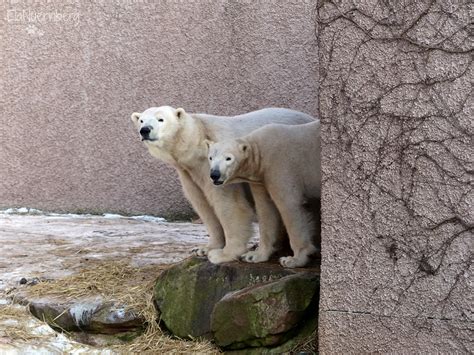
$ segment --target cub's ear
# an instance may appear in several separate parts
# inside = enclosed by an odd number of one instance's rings
[[[132,112],[131,118],[132,122],[137,123],[141,115],[141,113],[134,112],[133,114]]]
[[[204,143],[205,145],[208,150],[209,150],[210,147],[213,143],[214,145],[214,142],[210,140],[206,139],[205,138]]]
[[[238,144],[238,148],[241,153],[243,153],[244,156],[247,156],[248,154],[249,147],[248,143],[243,140],[239,140],[241,139],[237,140]]]
[[[178,108],[177,110],[176,108],[176,114],[177,118],[182,118],[184,116],[185,112],[186,111],[182,108]]]

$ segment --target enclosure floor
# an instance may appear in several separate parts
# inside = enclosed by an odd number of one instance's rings
[[[191,249],[198,245],[204,245],[207,241],[207,235],[203,224],[155,222],[125,218],[93,216],[49,215],[30,215],[0,214],[0,313],[2,305],[8,304],[8,293],[19,286],[22,277],[29,281],[35,278],[46,279],[54,279],[66,276],[86,267],[88,263],[92,264],[98,260],[128,260],[132,266],[141,266],[155,264],[167,264],[179,261],[188,256]],[[0,335],[0,352],[24,353],[33,350],[18,339],[13,339]],[[53,344],[58,339],[52,332],[52,343],[44,344],[43,351],[67,351],[67,344]],[[8,327],[8,322],[0,322],[0,333]],[[91,352],[85,346],[84,351]],[[33,328],[39,325],[32,323]],[[38,321],[32,319],[30,323]],[[35,347],[35,351],[41,350]]]
[[[181,260],[188,255],[193,246],[206,244],[207,240],[206,230],[202,224],[182,223],[150,222],[128,218],[107,218],[100,216],[72,216],[66,215],[56,216],[0,215],[0,290],[13,286],[23,278],[30,279],[34,277],[47,278],[57,278],[67,275],[84,266],[89,260],[130,259],[133,266],[162,263],[172,263]]]

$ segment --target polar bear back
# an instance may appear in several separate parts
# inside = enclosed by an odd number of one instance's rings
[[[265,108],[260,110],[255,111],[235,116],[217,116],[206,114],[192,114],[193,117],[199,119],[204,125],[209,139],[217,141],[226,139],[230,139],[246,135],[257,129],[268,124],[297,125],[308,123],[314,121],[313,117],[305,113],[289,109],[281,108]]]
[[[321,180],[320,123],[318,119],[313,122],[294,126],[278,124],[269,124],[253,132],[244,138],[252,146],[257,147],[260,160],[260,170],[264,172],[263,180],[269,182],[273,182],[278,185],[287,184],[294,184],[304,191],[307,196],[310,192],[310,197],[319,198],[321,189]]]

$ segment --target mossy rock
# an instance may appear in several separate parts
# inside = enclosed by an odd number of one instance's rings
[[[229,292],[243,289],[249,286],[274,281],[288,275],[292,275],[299,271],[282,268],[279,264],[267,263],[254,264],[239,262],[233,262],[216,265],[208,262],[206,258],[191,257],[163,272],[157,279],[154,290],[154,301],[160,313],[161,320],[169,331],[180,338],[190,338],[203,337],[212,340],[211,323],[211,314],[216,303]]]
[[[319,276],[313,273],[300,273],[284,277],[276,281],[261,285],[248,287],[239,291],[230,293],[221,299],[215,306],[211,318],[211,326],[216,344],[227,349],[237,349],[249,347],[266,347],[278,345],[295,335],[293,331],[309,316],[316,318],[316,310],[309,306],[317,302],[319,291]]]
[[[285,353],[292,354],[317,354],[317,342],[318,342],[316,330],[318,325],[317,303],[315,303],[314,311],[313,315],[308,312],[306,319],[304,319],[298,327],[289,332],[288,337],[289,339],[278,345],[272,347],[268,346],[264,347],[250,347],[234,350],[230,349],[226,349],[225,353],[232,355],[272,355]]]

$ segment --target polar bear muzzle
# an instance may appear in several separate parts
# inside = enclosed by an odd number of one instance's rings
[[[147,140],[149,139],[149,135],[152,129],[152,127],[150,126],[145,126],[141,128],[139,132],[142,137],[142,140]]]
[[[216,169],[212,169],[210,172],[210,177],[214,184],[215,185],[219,185],[223,184],[223,181],[220,180],[221,176],[221,175],[220,171]]]
[[[158,141],[158,138],[153,138],[149,135],[152,133],[153,129],[153,127],[151,126],[143,126],[140,130],[139,132],[142,138],[142,142],[143,141],[151,142]]]

